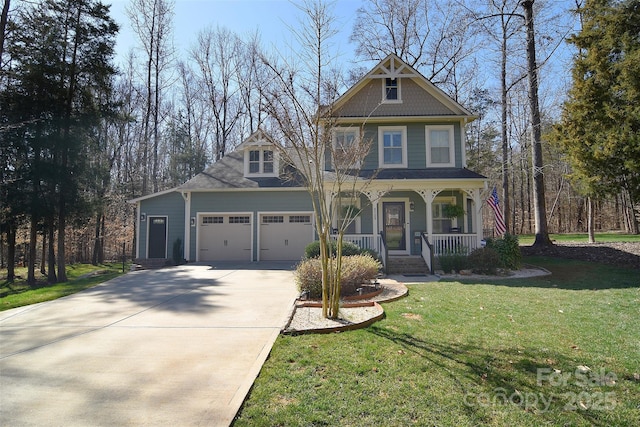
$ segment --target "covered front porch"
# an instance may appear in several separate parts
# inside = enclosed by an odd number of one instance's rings
[[[385,187],[379,186],[363,190],[354,195],[336,194],[330,195],[334,213],[334,226],[337,230],[341,220],[344,231],[343,240],[353,243],[362,248],[372,249],[379,253],[386,268],[391,259],[401,257],[421,257],[429,270],[433,272],[433,262],[436,257],[445,254],[459,253],[467,254],[480,246],[483,238],[481,193],[484,183],[473,183],[457,187],[443,185],[425,188],[401,186],[397,183]]]

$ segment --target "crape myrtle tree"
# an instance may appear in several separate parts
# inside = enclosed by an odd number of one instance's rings
[[[580,31],[568,40],[578,48],[572,71],[573,84],[564,106],[560,123],[556,126],[554,136],[563,145],[572,170],[571,175],[577,188],[584,194],[596,199],[623,193],[629,196],[631,209],[637,209],[640,202],[640,93],[640,2],[633,0],[616,1],[608,0],[588,0],[578,10],[582,23]],[[632,211],[632,231],[638,232],[637,218]]]
[[[335,123],[330,105],[337,99],[338,73],[330,68],[334,58],[329,54],[331,36],[335,34],[333,17],[330,10],[331,4],[318,0],[307,0],[298,5],[303,15],[299,29],[294,32],[302,48],[297,53],[298,64],[291,58],[278,60],[262,56],[263,63],[270,74],[271,82],[264,90],[265,108],[272,120],[269,132],[276,144],[281,161],[295,167],[292,179],[300,179],[309,193],[313,206],[316,230],[319,239],[322,270],[322,283],[323,317],[338,318],[339,307],[342,253],[342,237],[350,221],[337,221],[337,230],[333,229],[336,210],[332,205],[333,195],[346,196],[344,203],[355,205],[356,190],[362,191],[371,180],[359,180],[357,166],[369,151],[371,142],[362,138],[362,127],[359,132],[361,137],[349,144],[334,144],[331,130]],[[335,257],[331,255],[330,247],[335,234],[337,251]],[[331,159],[333,167],[331,172],[325,171],[326,159]]]
[[[22,196],[7,200],[15,211],[31,218],[31,246],[35,247],[35,227],[41,222],[51,229],[57,228],[57,277],[50,275],[49,280],[66,281],[65,233],[68,220],[83,217],[89,205],[87,201],[86,178],[91,174],[90,161],[93,157],[98,126],[105,113],[110,109],[104,98],[96,96],[109,91],[111,77],[116,73],[111,64],[117,26],[108,15],[108,7],[95,0],[48,0],[37,3],[26,4],[13,15],[8,23],[11,35],[5,47],[12,71],[1,96],[2,126],[0,133],[4,147],[11,147],[10,170],[21,171],[16,183],[22,190]],[[36,259],[33,252],[30,257],[30,265]],[[51,231],[49,237],[50,245],[53,240]]]

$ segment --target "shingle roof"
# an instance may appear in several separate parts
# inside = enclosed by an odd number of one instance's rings
[[[248,178],[244,176],[244,156],[242,151],[236,151],[228,154],[220,160],[208,167],[204,171],[177,188],[180,190],[201,190],[257,188],[284,188],[301,187],[300,180],[296,178],[295,174],[281,174],[281,177],[252,177]]]
[[[244,176],[244,158],[242,152],[232,152],[209,167],[204,171],[177,188],[177,190],[205,190],[277,188],[299,188],[303,186],[299,175],[290,166],[287,173],[281,174],[281,177],[252,177],[248,178]],[[421,179],[487,179],[484,176],[465,168],[431,168],[427,169],[399,169],[361,170],[358,177],[366,179],[373,177],[378,180],[391,180],[398,179],[402,180]],[[326,178],[330,180],[334,173],[327,171]]]
[[[487,179],[482,175],[465,168],[429,168],[427,169],[382,169],[377,171],[373,170],[364,170],[359,173],[359,177],[367,179],[373,176],[379,180],[404,179]]]

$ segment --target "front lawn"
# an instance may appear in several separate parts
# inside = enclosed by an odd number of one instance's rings
[[[387,318],[363,330],[326,335],[280,336],[233,426],[394,426],[417,425],[457,426],[521,426],[560,425],[640,426],[640,281],[637,270],[624,270],[592,263],[546,258],[528,258],[526,262],[546,267],[555,274],[549,277],[476,283],[444,282],[411,285],[408,298],[384,305]]]
[[[640,242],[640,235],[620,233],[621,232],[597,232],[595,235],[595,241],[599,243],[618,242]],[[564,233],[562,234],[550,234],[550,239],[555,242],[561,243],[565,242],[580,243],[588,243],[588,233]],[[518,235],[519,243],[524,246],[532,245],[535,239],[535,235]]]
[[[67,266],[67,275],[68,281],[63,283],[47,284],[46,277],[41,275],[38,269],[36,278],[37,282],[34,286],[29,286],[26,281],[27,273],[27,268],[17,268],[15,272],[17,279],[10,283],[6,279],[6,270],[0,271],[0,311],[55,299],[81,291],[116,277],[122,273],[122,264],[115,263],[94,266],[90,264],[73,264]]]

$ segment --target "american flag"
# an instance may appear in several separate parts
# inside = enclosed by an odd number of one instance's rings
[[[487,202],[493,210],[494,212],[495,225],[496,233],[499,235],[504,235],[506,231],[506,228],[503,215],[499,205],[499,200],[496,187],[494,187],[490,197]]]

